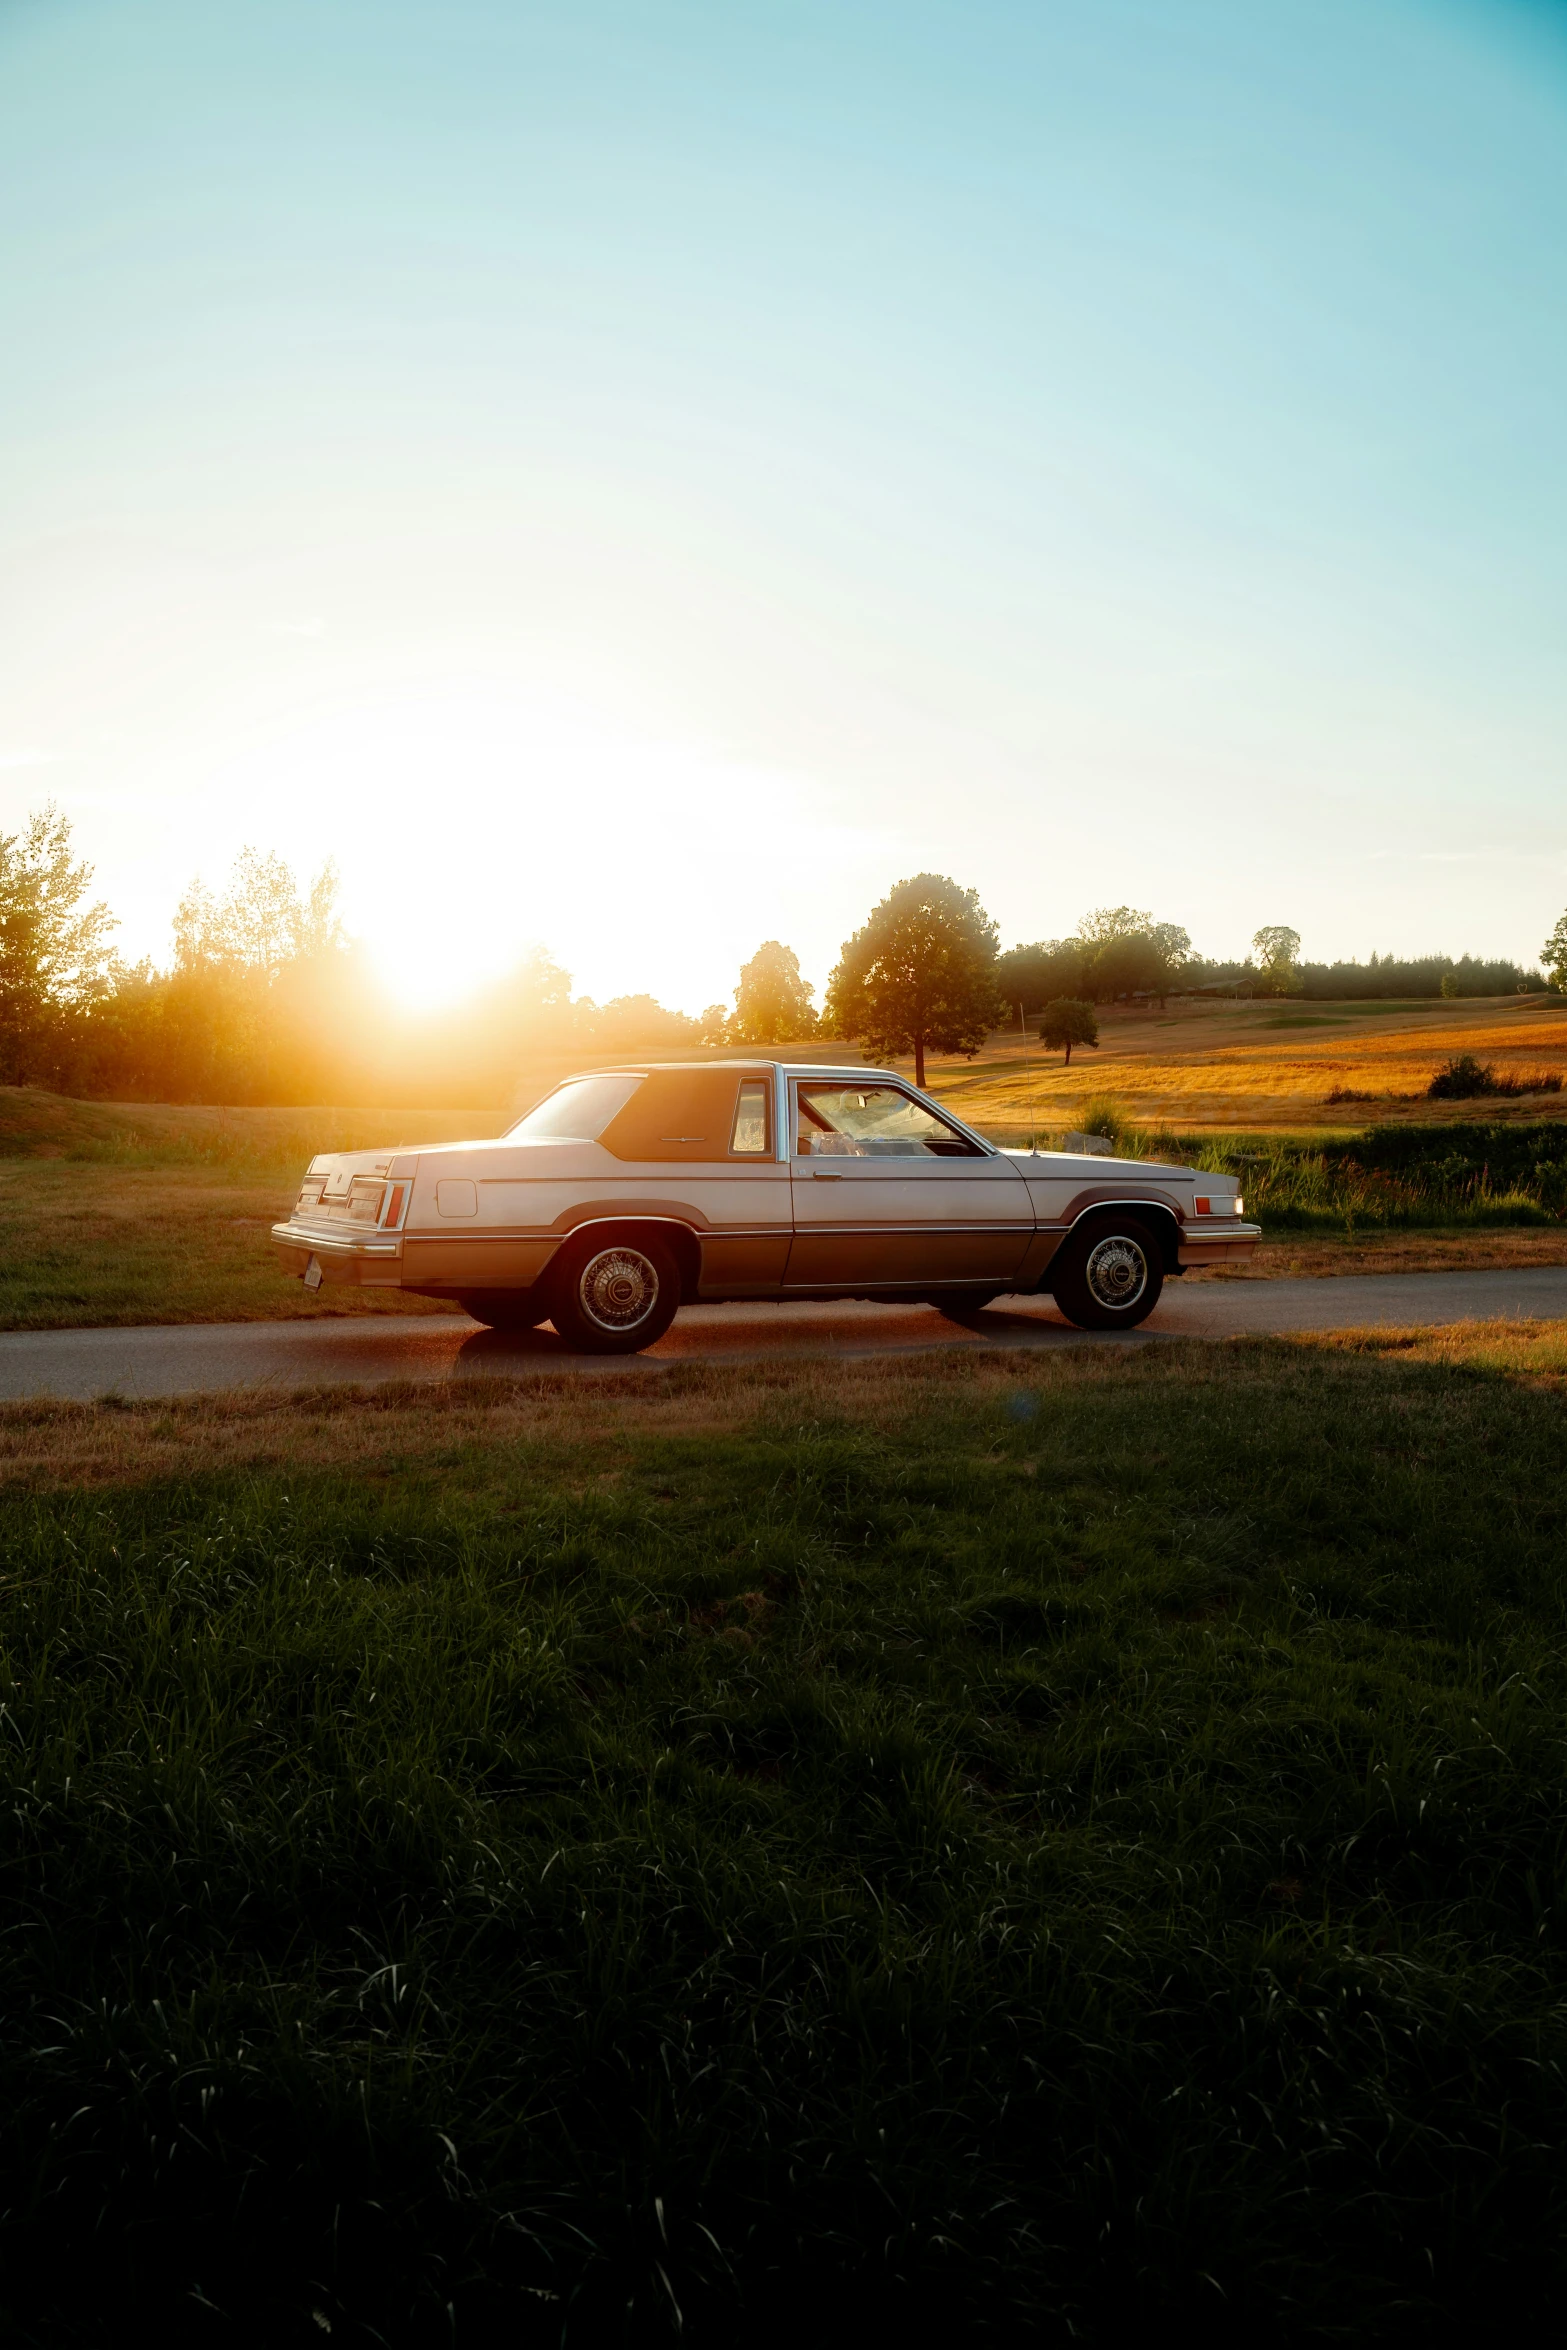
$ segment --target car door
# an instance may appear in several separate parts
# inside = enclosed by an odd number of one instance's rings
[[[1033,1239],[1035,1220],[1027,1187],[1012,1159],[989,1152],[895,1080],[836,1077],[792,1079],[789,1099],[794,1236],[788,1259],[785,1288],[910,1287],[1009,1281]]]

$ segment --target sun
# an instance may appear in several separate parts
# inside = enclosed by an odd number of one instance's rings
[[[451,1007],[513,969],[540,944],[597,1000],[640,991],[693,1011],[729,992],[740,963],[777,926],[791,894],[820,901],[824,876],[842,875],[843,843],[796,782],[693,745],[630,729],[576,698],[466,683],[341,706],[248,755],[225,788],[252,808],[267,803],[295,869],[308,874],[330,854],[341,872],[344,916],[396,1002],[413,1012]]]

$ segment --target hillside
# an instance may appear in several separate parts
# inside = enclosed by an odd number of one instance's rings
[[[1391,1122],[1445,1123],[1465,1114],[1464,1106],[1424,1098],[1431,1077],[1448,1059],[1468,1052],[1505,1074],[1567,1073],[1567,1003],[1557,996],[1451,1003],[1307,1005],[1291,1002],[1172,1001],[1166,1010],[1109,1006],[1100,1011],[1100,1047],[1075,1050],[1070,1068],[1037,1044],[998,1035],[976,1061],[928,1060],[928,1088],[981,1130],[1009,1141],[1026,1139],[1036,1118],[1041,1140],[1078,1125],[1089,1100],[1108,1095],[1138,1124],[1210,1131],[1350,1131]],[[1541,1093],[1490,1101],[1474,1113],[1496,1121],[1567,1118],[1567,1094]],[[1331,1102],[1334,1091],[1361,1098]]]

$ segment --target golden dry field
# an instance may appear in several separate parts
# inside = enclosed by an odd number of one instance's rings
[[[1100,1012],[1100,1048],[1076,1048],[1069,1068],[1059,1054],[998,1036],[975,1061],[927,1060],[927,1087],[970,1123],[1001,1141],[1026,1141],[1036,1115],[1041,1143],[1076,1126],[1088,1101],[1110,1096],[1134,1124],[1190,1131],[1354,1132],[1369,1125],[1403,1121],[1445,1123],[1471,1116],[1493,1121],[1567,1118],[1567,1094],[1540,1093],[1463,1103],[1425,1100],[1431,1076],[1450,1058],[1467,1053],[1494,1065],[1499,1075],[1567,1074],[1567,1006],[1558,997],[1407,1004],[1175,1001],[1164,1010],[1107,1006]],[[1366,1097],[1331,1104],[1335,1089]]]

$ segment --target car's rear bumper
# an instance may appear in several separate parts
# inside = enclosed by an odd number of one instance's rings
[[[271,1241],[285,1272],[294,1277],[306,1277],[313,1259],[324,1283],[336,1285],[390,1287],[401,1286],[402,1241],[398,1235],[332,1230],[290,1222],[271,1227]]]
[[[1226,1219],[1209,1230],[1187,1223],[1181,1233],[1178,1248],[1178,1262],[1182,1270],[1249,1259],[1263,1235],[1259,1225]]]

